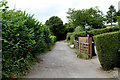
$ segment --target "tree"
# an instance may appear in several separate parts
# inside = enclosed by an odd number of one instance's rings
[[[65,23],[64,25],[66,34],[69,32],[73,32],[75,28],[74,27],[71,23]]]
[[[57,40],[61,40],[63,37],[63,35],[65,31],[63,24],[63,22],[60,18],[56,16],[51,16],[53,17],[49,17],[51,18],[44,23],[50,28],[50,29],[53,35],[55,35],[57,38]]]
[[[77,10],[73,9],[69,9],[67,13],[68,14],[67,18],[70,23],[72,23],[75,27],[78,26],[82,26],[82,30],[85,30],[85,24],[88,24],[94,28],[101,28],[104,24],[103,20],[104,22],[104,17],[102,11],[101,11],[96,7],[94,8],[87,9]]]
[[[120,9],[117,13],[117,16],[120,16]]]
[[[117,21],[116,10],[114,6],[112,4],[109,8],[109,12],[108,10],[106,17],[107,19],[107,23],[111,23],[111,27],[112,25],[112,23]]]

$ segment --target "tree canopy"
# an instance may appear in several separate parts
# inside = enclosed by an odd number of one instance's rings
[[[108,11],[106,16],[107,20],[107,23],[111,23],[111,27],[113,22],[117,22],[117,16],[115,7],[112,5],[109,7],[109,11]]]
[[[65,27],[63,25],[63,21],[57,16],[53,16],[49,18],[50,19],[45,22],[45,23],[50,29],[53,35],[54,35],[58,38],[56,39],[59,40],[61,39],[63,34],[64,34],[65,31],[64,30]]]
[[[103,11],[101,11],[96,7],[94,8],[87,9],[77,10],[69,8],[68,12],[66,13],[68,14],[67,18],[70,23],[72,23],[72,25],[76,26],[74,27],[78,26],[82,26],[83,31],[85,27],[85,24],[87,24],[93,27],[94,28],[99,28],[103,27],[104,21],[103,23],[104,19],[104,16],[102,12]]]

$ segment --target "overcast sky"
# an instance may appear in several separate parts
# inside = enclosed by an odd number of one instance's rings
[[[69,8],[75,8],[76,10],[80,9],[84,9],[88,8],[87,9],[91,7],[99,6],[99,9],[103,11],[104,14],[106,14],[106,12],[107,12],[110,5],[114,5],[117,10],[118,10],[118,3],[120,0],[7,0],[8,2],[8,7],[9,5],[10,9],[14,9],[14,6],[17,10],[19,9],[23,11],[26,10],[28,13],[36,15],[34,17],[44,24],[46,20],[47,20],[51,17],[53,16],[57,16],[61,18],[65,24],[65,22],[67,22],[66,16],[67,16],[66,12],[67,12]]]

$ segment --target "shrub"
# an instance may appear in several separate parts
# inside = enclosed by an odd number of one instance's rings
[[[86,32],[84,31],[82,32],[73,32],[73,33],[70,37],[70,43],[73,44],[74,42],[74,38],[78,40],[78,37],[82,37],[86,36]]]
[[[87,31],[87,35],[88,33],[90,35],[90,37],[94,37],[93,36],[101,34],[110,32],[119,31],[119,28],[117,27],[111,27],[113,28],[108,28],[98,29],[94,29],[90,31]],[[74,37],[76,39],[78,39],[78,37],[85,37],[86,35],[86,32],[84,31],[82,32],[73,32],[73,33],[70,38],[70,41],[73,45],[74,41]]]
[[[69,32],[68,31],[66,39],[67,41],[70,40],[70,36],[73,34]]]
[[[118,23],[120,29],[120,16],[118,16]]]
[[[88,31],[88,33],[91,37],[96,35],[106,33],[110,32],[119,31],[119,28],[117,27],[111,27],[113,28],[108,28],[98,29],[94,29],[90,31]]]
[[[74,30],[74,32],[81,32],[82,30],[82,26],[77,26]]]
[[[87,30],[89,31],[94,29],[90,26],[89,25]]]
[[[85,52],[80,53],[78,49],[75,53],[78,55],[76,56],[82,59],[87,59],[85,60],[89,59],[88,53],[87,55]]]
[[[51,42],[53,45],[56,41],[56,36],[50,36]]]
[[[105,71],[106,70],[113,69],[115,67],[119,67],[120,66],[119,61],[120,63],[120,56],[119,58],[120,54],[119,52],[118,54],[118,50],[120,47],[120,32],[110,32],[112,33],[107,33],[95,36],[94,37],[95,42],[97,51],[98,53],[99,60],[101,64],[101,65]]]
[[[7,78],[11,77],[10,78],[14,77],[14,78],[22,76],[24,74],[30,70],[30,68],[34,63],[37,59],[37,56],[41,53],[43,52],[50,47],[51,43],[50,31],[48,27],[44,25],[43,25],[32,17],[34,16],[26,13],[27,12],[23,12],[20,10],[4,10],[6,11],[2,12],[2,39],[3,37],[2,43],[3,47],[2,48],[2,64],[3,62],[2,70],[2,74],[3,78],[7,77]]]

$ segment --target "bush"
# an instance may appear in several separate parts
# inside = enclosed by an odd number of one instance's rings
[[[98,53],[99,60],[101,64],[101,66],[102,66],[104,70],[109,70],[114,68],[115,67],[119,67],[120,66],[119,61],[120,63],[120,53],[118,53],[118,49],[120,48],[120,32],[110,32],[112,33],[107,33],[95,36],[94,37],[95,42],[97,51]]]
[[[30,68],[34,63],[37,59],[37,56],[41,53],[43,52],[50,47],[51,44],[55,42],[54,41],[55,37],[50,37],[50,31],[48,27],[44,25],[43,25],[39,22],[33,18],[33,15],[30,15],[25,12],[23,12],[19,10],[4,10],[2,13],[2,39],[3,37],[2,43],[3,47],[2,48],[2,64],[3,62],[2,70],[2,74],[3,78],[13,78],[19,77],[23,75],[30,70]]]
[[[87,59],[85,60],[89,59],[88,53],[87,55],[85,52],[80,53],[78,49],[75,53],[78,55],[76,56],[82,59]]]
[[[69,32],[68,31],[66,39],[67,41],[70,40],[70,36],[73,34]]]
[[[88,33],[90,35],[90,37],[94,37],[93,36],[101,34],[110,32],[119,31],[119,28],[117,27],[111,27],[113,28],[108,28],[98,29],[94,29],[90,31],[87,31],[87,35]],[[82,32],[73,32],[73,33],[70,38],[70,41],[73,45],[74,41],[74,37],[76,39],[78,39],[78,37],[85,37],[86,35],[86,32],[84,31]]]
[[[56,41],[56,36],[50,36],[51,42],[53,45]]]
[[[86,32],[84,31],[82,32],[73,32],[73,33],[70,37],[70,43],[73,44],[74,42],[74,38],[78,40],[78,37],[85,37],[86,36]]]
[[[77,26],[74,31],[75,32],[81,32],[82,30],[82,26]]]
[[[118,23],[120,29],[120,16],[118,16]]]
[[[88,31],[88,33],[91,37],[97,35],[110,32],[119,31],[119,28],[117,27],[111,27],[113,28],[108,28],[98,29],[94,29],[90,31]]]

